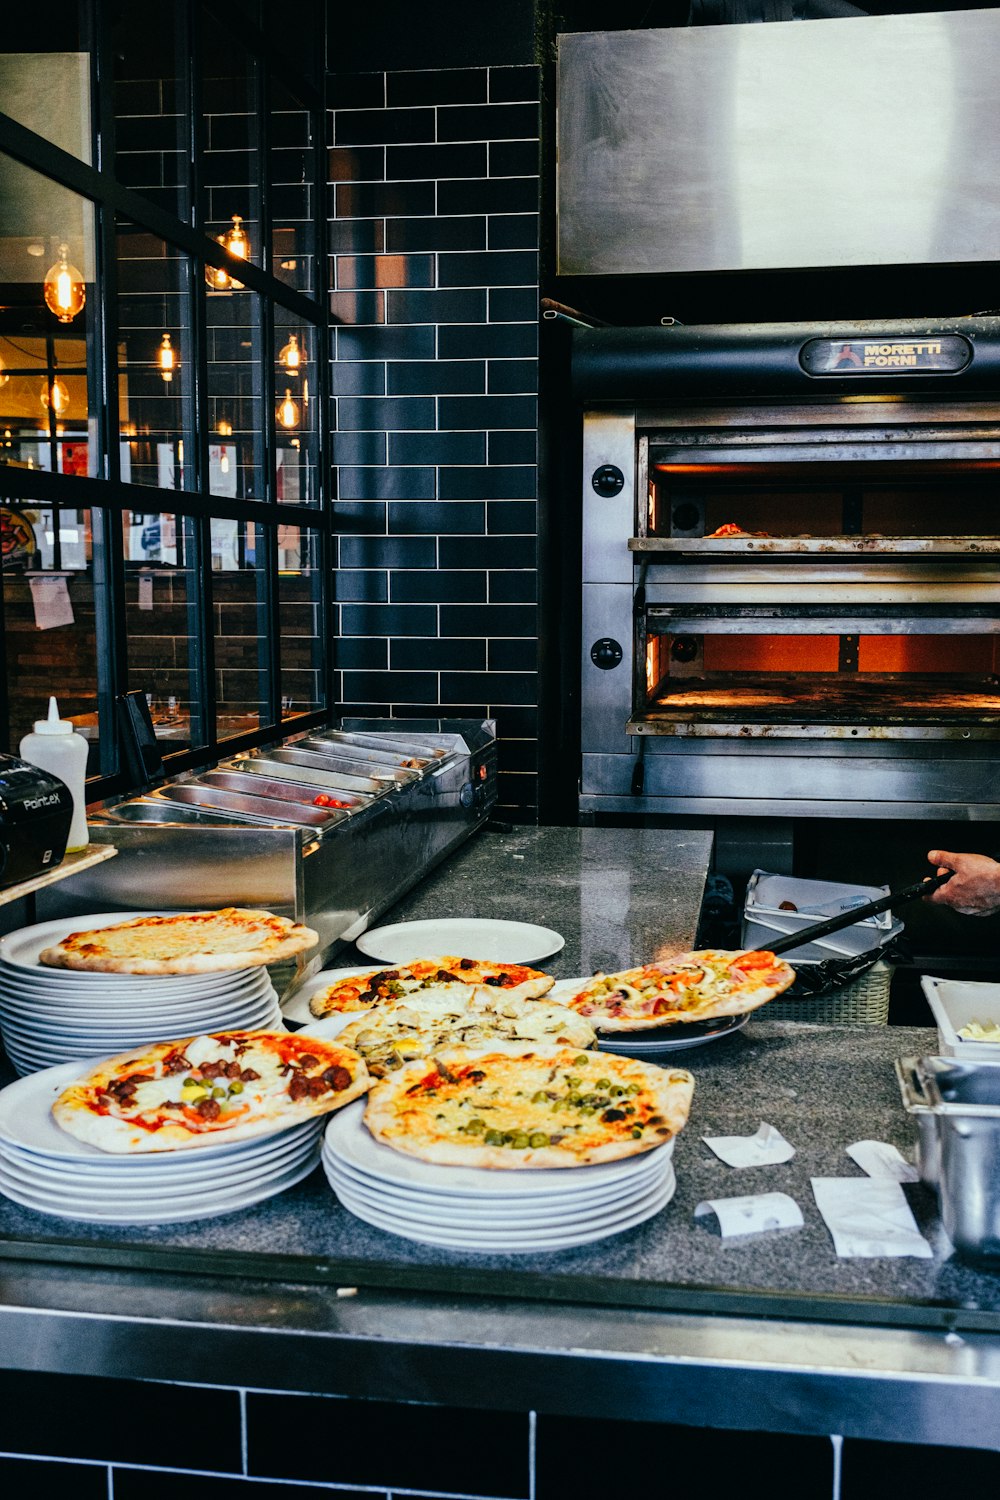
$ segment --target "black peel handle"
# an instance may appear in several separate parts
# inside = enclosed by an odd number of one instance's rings
[[[766,950],[777,955],[787,952],[853,925],[857,922],[909,901],[925,896],[946,883],[954,873],[950,870],[927,878],[859,907],[854,908],[822,922],[802,928],[767,945]]]

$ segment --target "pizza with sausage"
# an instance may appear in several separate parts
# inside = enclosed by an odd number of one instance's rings
[[[372,1081],[360,1056],[340,1044],[285,1032],[239,1030],[209,1034],[142,1047],[103,1061],[62,1093],[51,1108],[56,1123],[66,1132],[107,1152],[125,1154],[210,1146],[270,1133],[336,1109],[367,1091]]]
[[[626,1032],[744,1013],[768,1002],[794,983],[795,971],[770,952],[699,950],[611,975],[597,974],[580,992],[561,1001],[589,1020],[599,1032]]]
[[[546,993],[555,982],[552,977],[526,966],[451,956],[412,960],[408,963],[344,978],[317,991],[309,999],[309,1010],[318,1017],[344,1012],[367,1010],[388,1000],[394,1001],[430,991],[449,995],[457,1003],[466,1003],[479,988],[527,998],[536,998]]]
[[[144,916],[101,928],[72,932],[58,944],[41,950],[38,961],[48,966],[90,971],[154,975],[179,975],[227,971],[273,963],[316,946],[319,934],[306,926],[266,911],[229,907],[221,910]]]
[[[383,1077],[413,1060],[427,1057],[446,1047],[482,1048],[499,1041],[539,1045],[565,1044],[580,1049],[594,1046],[597,1034],[588,1020],[564,1006],[488,989],[475,990],[467,1001],[455,999],[450,993],[432,989],[397,1000],[384,1000],[337,1035],[340,1043],[359,1052],[374,1077]]]
[[[625,1057],[565,1048],[524,1049],[523,1044],[499,1044],[485,1050],[449,1047],[430,1059],[411,1062],[374,1084],[366,1107],[365,1122],[375,1139],[395,1149],[432,1163],[500,1169],[569,1168],[609,1161],[648,1151],[669,1141],[687,1122],[694,1080],[686,1070],[666,1070]]]

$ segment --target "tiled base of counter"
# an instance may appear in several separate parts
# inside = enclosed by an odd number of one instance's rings
[[[47,1497],[70,1493],[79,1500],[212,1500],[317,1500],[321,1495],[348,1500],[561,1500],[594,1492],[620,1495],[692,1492],[702,1500],[730,1500],[735,1487],[756,1488],[755,1476],[776,1496],[805,1500],[867,1500],[895,1488],[950,1488],[957,1471],[969,1493],[994,1493],[1000,1481],[1000,1453],[642,1423],[607,1422],[506,1413],[471,1413],[454,1409],[169,1384],[20,1374],[0,1376],[0,1463],[0,1493]]]

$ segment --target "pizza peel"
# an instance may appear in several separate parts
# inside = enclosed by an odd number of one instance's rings
[[[766,945],[766,951],[778,955],[811,943],[884,911],[926,895],[942,886],[952,877],[953,871],[948,870],[943,873],[928,877],[863,905],[852,908],[824,921],[801,928]]]

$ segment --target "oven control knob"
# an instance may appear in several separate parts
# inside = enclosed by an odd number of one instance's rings
[[[591,481],[594,490],[603,497],[613,497],[619,494],[624,487],[625,479],[622,470],[613,464],[603,464],[594,471]]]
[[[476,790],[472,783],[466,783],[460,788],[459,799],[461,807],[468,809],[474,805],[476,798]]]
[[[623,649],[620,643],[612,638],[601,638],[592,645],[590,653],[592,662],[600,669],[607,670],[617,667],[623,661]]]

